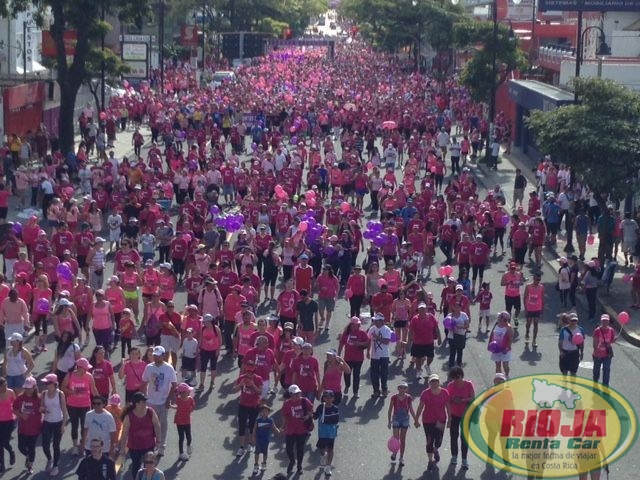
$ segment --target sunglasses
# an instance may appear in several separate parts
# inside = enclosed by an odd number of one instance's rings
[[[145,460],[144,463],[146,465],[151,465],[155,464],[155,460]]]

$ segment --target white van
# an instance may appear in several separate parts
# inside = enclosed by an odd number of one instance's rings
[[[213,74],[211,84],[212,82],[213,87],[217,87],[221,85],[226,82],[231,82],[235,81],[236,77],[235,73],[232,71],[218,71]]]

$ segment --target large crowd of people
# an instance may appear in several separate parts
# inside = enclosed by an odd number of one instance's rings
[[[45,150],[36,167],[18,161],[4,173],[7,183],[0,186],[0,218],[7,220],[9,195],[16,194],[21,207],[42,205],[42,213],[9,227],[1,243],[5,269],[0,284],[0,318],[8,344],[0,387],[0,447],[16,462],[10,438],[17,422],[19,451],[26,457],[25,469],[32,473],[39,435],[50,476],[59,475],[60,443],[68,422],[74,455],[85,455],[76,472],[81,479],[93,479],[96,471],[115,471],[113,460],[127,453],[133,478],[163,478],[155,466],[170,439],[178,438],[180,461],[192,455],[191,418],[198,393],[214,387],[221,354],[238,360],[224,366],[239,373],[233,389],[239,393],[237,456],[255,453],[254,474],[266,470],[271,433],[284,433],[289,473],[302,471],[306,443],[316,421],[324,475],[331,477],[341,404],[348,395],[359,399],[365,361],[369,364],[372,397],[389,402],[388,423],[399,446],[391,459],[403,465],[407,429],[413,424],[424,427],[429,470],[437,469],[444,432],[450,429],[452,464],[469,468],[468,447],[459,433],[461,416],[476,390],[461,368],[469,330],[487,334],[497,384],[511,376],[511,345],[523,320],[526,340],[537,346],[538,323],[544,311],[544,293],[539,274],[545,242],[553,242],[562,215],[541,204],[536,187],[523,205],[526,182],[516,189],[512,212],[499,186],[482,195],[470,170],[489,131],[481,108],[453,78],[441,82],[419,74],[402,74],[388,57],[356,43],[338,48],[334,60],[314,48],[273,52],[255,65],[238,69],[236,81],[216,87],[197,87],[189,66],[168,68],[163,90],[130,87],[97,117],[89,106],[79,120],[85,137],[73,158]],[[581,331],[576,313],[567,312],[558,344],[562,374],[575,375],[585,346],[572,340]],[[595,379],[608,384],[615,333],[605,315],[594,335]],[[415,405],[405,384],[388,385],[388,365],[391,357],[409,358],[408,376],[426,381],[426,388]],[[509,266],[503,278],[505,309],[485,278],[485,269],[496,261]],[[41,394],[33,374],[33,357],[52,348],[54,360]],[[583,275],[572,267],[560,290],[572,291],[583,280],[587,291],[598,266],[594,262]],[[431,370],[436,347],[447,344],[450,352],[446,379]],[[572,184],[569,175],[557,175],[554,187],[547,162],[544,192],[562,193]],[[135,155],[127,159],[108,149],[119,134],[131,139]],[[333,315],[339,302],[347,302],[351,318],[343,330]],[[336,350],[317,347],[328,331],[340,332]],[[36,333],[28,349],[23,335],[33,327]],[[506,120],[499,114],[497,132],[509,131]],[[177,433],[168,431],[172,409]],[[534,269],[531,281],[524,277],[528,265]],[[426,282],[442,277],[445,287]],[[470,314],[477,303],[480,315]]]

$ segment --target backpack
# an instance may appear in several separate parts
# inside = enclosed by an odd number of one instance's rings
[[[145,326],[145,334],[147,338],[152,338],[156,337],[160,334],[161,328],[161,323],[159,319],[155,314],[151,314]]]

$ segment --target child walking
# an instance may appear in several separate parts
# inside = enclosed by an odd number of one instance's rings
[[[193,328],[187,328],[187,337],[183,340],[182,353],[182,365],[181,372],[183,380],[188,383],[194,381],[196,373],[196,360],[198,352],[198,342],[195,338]]]
[[[321,461],[321,467],[324,467],[324,473],[326,479],[332,476],[332,464],[334,456],[334,444],[338,433],[339,413],[338,407],[334,403],[335,393],[331,390],[325,390],[321,398],[322,402],[316,409],[313,416],[318,422],[318,440],[316,446],[321,452],[322,456]]]
[[[413,398],[408,393],[408,385],[405,381],[398,385],[398,393],[394,394],[391,398],[388,410],[388,428],[392,429],[393,436],[400,441],[400,452],[399,465],[404,466],[404,456],[406,441],[406,436],[410,423],[412,417],[415,421],[416,417],[412,402]],[[395,463],[397,453],[391,454],[391,461]]]
[[[128,307],[123,310],[119,324],[121,347],[121,357],[122,361],[131,354],[132,340],[136,333],[136,326],[132,317],[132,312]]]
[[[473,302],[479,302],[479,315],[478,334],[482,333],[481,332],[482,322],[483,316],[485,319],[486,331],[489,332],[490,315],[490,307],[493,296],[490,290],[490,285],[487,281],[481,284],[481,288],[478,293]]]
[[[179,440],[179,460],[187,461],[192,453],[191,415],[192,412],[195,408],[195,401],[192,396],[193,388],[185,383],[180,383],[176,388],[177,398],[176,396],[175,404],[171,407],[176,409],[174,420],[177,428]],[[183,449],[185,437],[187,444],[187,451],[185,454]]]
[[[108,404],[105,408],[113,417],[116,425],[116,433],[117,445],[119,445],[122,428],[122,415],[123,411],[121,405],[121,398],[119,394],[115,393],[110,396]]]
[[[272,432],[279,433],[281,432],[274,423],[272,418],[269,416],[271,411],[270,407],[267,405],[262,405],[260,408],[259,416],[257,417],[255,431],[255,456],[253,474],[254,476],[258,475],[260,470],[265,471],[267,464],[268,449]],[[260,459],[260,455],[262,455],[262,462],[261,467],[259,467]]]

